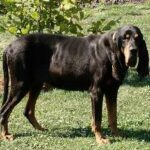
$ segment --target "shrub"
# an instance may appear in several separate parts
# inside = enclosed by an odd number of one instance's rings
[[[83,5],[80,5],[84,3],[89,3],[89,0],[80,1],[72,0],[62,0],[64,1],[58,0],[27,0],[29,1],[23,0],[2,0],[0,4],[0,7],[3,7],[3,12],[2,10],[0,14],[5,14],[1,20],[4,22],[0,22],[0,31],[8,31],[14,35],[19,36],[33,32],[43,32],[67,34],[71,34],[79,36],[79,35],[83,35],[83,29],[80,23],[83,20],[87,17],[84,12]],[[101,32],[110,29],[115,23],[115,21],[111,20],[109,21],[102,18],[96,22],[92,22],[90,26],[87,30],[89,33],[89,31],[93,33]]]

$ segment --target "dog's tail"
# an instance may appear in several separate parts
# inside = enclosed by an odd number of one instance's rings
[[[7,54],[6,56],[7,52],[6,54],[7,50],[8,49],[6,49],[3,54],[3,68],[4,82],[4,89],[3,98],[2,107],[7,100],[9,87],[9,74],[7,60]]]

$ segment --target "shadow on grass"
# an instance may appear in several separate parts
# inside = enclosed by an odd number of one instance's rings
[[[34,132],[33,130],[33,132],[19,133],[17,133],[14,135],[15,139],[22,137],[29,137],[34,136],[38,136],[38,132]],[[43,134],[42,131],[41,133]]]
[[[53,137],[64,138],[70,138],[87,137],[94,137],[94,135],[91,130],[91,128],[92,127],[88,126],[84,128],[80,127],[81,128],[53,128],[53,129],[49,131],[39,132],[30,132],[15,134],[15,138],[26,137],[31,137],[31,136],[35,137],[41,134],[44,135]],[[141,129],[142,130],[125,129],[121,129],[122,134],[123,132],[124,137],[122,138],[115,138],[111,139],[112,143],[117,141],[121,141],[123,139],[128,139],[126,140],[133,139],[134,139],[138,141],[150,142],[150,131]],[[109,136],[107,137],[111,137],[110,130],[106,128],[103,128],[102,130],[103,134]]]
[[[142,130],[144,129],[138,130],[129,129],[125,129],[120,131],[123,133],[124,136],[125,134],[125,138],[128,139],[135,139],[139,141],[141,141],[150,142],[150,130]]]
[[[94,137],[94,135],[91,130],[91,127],[89,126],[85,128],[75,128],[67,129],[67,131],[61,131],[64,129],[54,129],[51,134],[50,130],[49,133],[52,135],[50,136],[57,137],[69,138],[84,137]],[[140,141],[150,142],[150,131],[146,130],[142,130],[141,128],[141,130],[125,129],[120,129],[121,133],[123,133],[123,139],[134,139]],[[110,130],[106,128],[103,128],[102,131],[103,134],[109,136],[111,136]],[[114,139],[112,142],[117,140]],[[66,130],[65,128],[64,130]]]
[[[122,84],[127,85],[134,87],[143,87],[149,85],[150,85],[150,77],[147,77],[141,80],[138,78],[139,79],[136,78],[131,80],[127,79],[125,79],[124,83]]]
[[[126,15],[137,16],[142,16],[144,14],[140,13],[134,12],[128,12],[130,13],[126,13]]]
[[[134,71],[129,71],[129,73],[127,74],[125,79],[124,80],[123,84],[126,85],[132,86],[135,87],[143,87],[149,85],[150,85],[150,76],[146,76],[145,78],[141,79],[139,78],[138,74]]]

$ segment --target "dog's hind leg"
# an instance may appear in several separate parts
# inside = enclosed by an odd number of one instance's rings
[[[26,94],[28,91],[28,86],[22,82],[17,82],[12,88],[10,92],[10,94],[6,102],[1,109],[0,114],[0,122],[1,132],[0,139],[2,139],[13,140],[13,137],[10,133],[9,135],[8,128],[8,120],[11,113],[13,109],[21,100]]]
[[[44,131],[45,129],[41,127],[41,126],[38,122],[35,116],[35,107],[36,101],[38,97],[42,87],[42,84],[33,88],[29,91],[29,98],[27,103],[26,106],[24,113],[24,114],[27,118],[34,128],[39,130]]]

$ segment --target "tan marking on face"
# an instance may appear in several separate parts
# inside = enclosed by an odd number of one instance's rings
[[[129,48],[130,48],[130,44],[128,42],[126,46],[124,49],[125,62],[128,67],[128,63],[130,55]]]
[[[129,34],[125,34],[127,35],[125,36],[127,39],[131,37],[130,36]]]
[[[136,38],[139,36],[137,33],[133,36]]]

